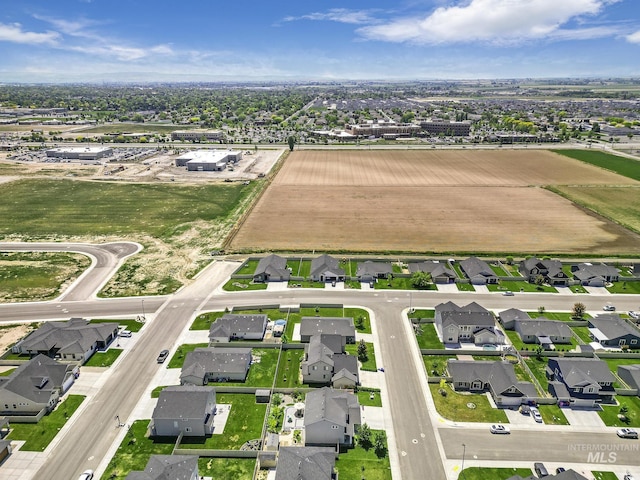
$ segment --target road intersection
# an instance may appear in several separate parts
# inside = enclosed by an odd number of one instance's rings
[[[108,454],[121,432],[115,428],[114,418],[129,419],[143,393],[159,368],[154,359],[162,348],[175,348],[180,334],[199,312],[252,305],[277,303],[284,306],[304,304],[340,304],[367,308],[372,314],[375,326],[376,353],[385,369],[383,403],[389,415],[390,454],[394,478],[412,479],[423,478],[437,479],[456,478],[462,453],[461,445],[466,444],[469,466],[507,462],[523,465],[542,460],[585,464],[588,458],[604,460],[593,469],[612,469],[604,457],[590,457],[579,446],[571,450],[571,445],[618,445],[615,434],[601,428],[544,426],[538,429],[519,427],[510,435],[499,438],[490,435],[485,425],[461,424],[445,421],[436,414],[427,386],[424,368],[406,312],[407,308],[432,308],[439,303],[452,301],[462,305],[474,301],[495,311],[513,307],[532,311],[543,305],[547,311],[569,311],[576,301],[584,303],[589,311],[600,311],[605,302],[613,302],[622,310],[638,309],[638,297],[631,295],[546,293],[518,294],[514,297],[505,297],[497,293],[448,292],[413,292],[385,290],[291,289],[275,291],[223,292],[220,287],[238,266],[237,262],[215,261],[190,284],[171,296],[144,298],[144,308],[150,320],[131,349],[125,351],[100,390],[83,406],[62,438],[46,451],[46,459],[33,478],[46,479],[72,478],[86,468],[105,468]],[[95,299],[94,294],[125,257],[133,253],[128,246],[105,253],[83,251],[99,259],[71,290],[56,301],[0,305],[0,324],[31,321],[62,320],[75,316],[91,318],[130,317],[141,313],[141,298]],[[640,473],[640,454],[622,451],[616,454],[616,468],[632,468]],[[514,444],[535,446],[530,448],[514,448]],[[80,287],[86,281],[90,287]]]

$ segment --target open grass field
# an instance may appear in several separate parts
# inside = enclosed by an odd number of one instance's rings
[[[0,252],[0,302],[32,301],[52,299],[62,293],[63,289],[77,279],[91,263],[90,259],[83,254],[48,252]]]
[[[543,188],[548,185],[593,185],[597,188],[616,184],[622,190],[640,186],[635,180],[568,157],[545,151],[368,151],[347,150],[338,152],[310,151],[292,153],[270,186],[256,205],[231,243],[232,248],[240,250],[293,250],[442,252],[495,252],[640,254],[640,236],[579,207],[569,200]]]
[[[633,179],[640,181],[640,162],[629,158],[619,156],[596,150],[556,150],[555,152],[562,155],[579,160],[583,162],[603,168]]]
[[[188,130],[195,127],[189,126],[182,126],[141,123],[119,123],[115,124],[109,124],[101,125],[80,130],[73,132],[81,136],[85,136],[87,134],[104,134],[127,133],[148,133],[167,134],[177,130]]]

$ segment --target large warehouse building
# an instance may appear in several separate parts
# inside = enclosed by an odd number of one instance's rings
[[[173,131],[171,134],[171,139],[174,140],[193,141],[198,142],[203,141],[218,141],[223,139],[222,131],[216,130],[212,130],[194,129],[192,130]]]
[[[176,158],[175,163],[177,167],[182,167],[186,166],[188,171],[223,171],[229,163],[238,163],[242,157],[242,152],[237,150],[197,150],[188,152]]]
[[[59,148],[54,148],[46,150],[46,155],[50,158],[73,159],[84,161],[93,161],[113,155],[113,149],[106,147],[61,147]]]

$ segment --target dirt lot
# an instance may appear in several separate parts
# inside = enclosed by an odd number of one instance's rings
[[[545,151],[466,151],[421,151],[369,152],[354,151],[332,152],[297,152],[291,155],[233,240],[232,247],[236,249],[277,250],[314,250],[449,252],[495,252],[640,254],[640,237],[610,222],[585,211],[563,198],[537,186],[550,184],[609,185],[639,185],[636,181]]]
[[[33,329],[33,326],[28,324],[22,324],[18,325],[13,325],[3,326],[0,330],[0,355],[2,355],[15,343],[22,338],[29,332]]]

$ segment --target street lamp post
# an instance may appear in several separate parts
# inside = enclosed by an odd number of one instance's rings
[[[462,444],[463,450],[462,458],[461,473],[464,480],[464,463],[466,450],[466,446],[464,443]]]
[[[146,320],[144,308],[144,299],[141,300],[142,306],[142,319],[143,321]]]

